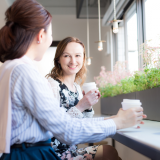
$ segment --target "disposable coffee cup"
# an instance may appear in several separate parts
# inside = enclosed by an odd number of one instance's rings
[[[84,89],[85,94],[89,92],[90,90],[95,89],[96,89],[96,83],[94,82],[90,82],[88,83],[84,83],[82,87],[83,91]]]
[[[139,107],[143,104],[139,101],[141,100],[133,99],[123,99],[123,102],[121,102],[123,110],[126,110],[133,107]],[[136,125],[132,127],[136,127],[139,125]]]
[[[133,99],[123,99],[123,102],[121,102],[123,110],[126,110],[133,107],[139,107],[143,104],[140,102],[140,100],[135,99],[137,100]]]

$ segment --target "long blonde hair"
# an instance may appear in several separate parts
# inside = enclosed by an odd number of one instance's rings
[[[75,82],[81,85],[82,86],[84,82],[85,82],[87,69],[86,68],[86,53],[84,44],[77,38],[73,37],[68,37],[66,38],[59,42],[59,43],[56,50],[54,61],[54,66],[50,73],[47,75],[46,76],[46,77],[50,77],[54,79],[56,79],[62,77],[63,75],[62,69],[59,63],[59,60],[63,53],[68,43],[73,42],[79,43],[83,48],[84,50],[84,56],[83,65],[82,67],[76,75],[75,80]]]

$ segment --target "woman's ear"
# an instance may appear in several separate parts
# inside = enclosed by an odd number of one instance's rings
[[[37,35],[37,43],[39,44],[43,42],[44,34],[45,34],[45,30],[43,29],[41,29]]]

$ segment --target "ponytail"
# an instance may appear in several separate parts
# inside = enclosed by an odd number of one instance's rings
[[[9,25],[5,25],[0,31],[0,61],[3,62],[5,61],[6,57],[8,57],[8,54],[11,49],[15,43],[14,35],[13,34],[11,28],[13,24],[7,24]]]
[[[6,60],[10,60],[22,57],[27,51],[30,45],[35,37],[42,28],[46,30],[51,21],[52,17],[50,13],[41,5],[35,0],[16,0],[7,10],[5,13],[5,18],[6,24],[0,30],[0,62],[5,62]]]

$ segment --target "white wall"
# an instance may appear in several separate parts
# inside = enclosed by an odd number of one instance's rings
[[[42,60],[40,61],[34,61],[34,62],[37,67],[39,71],[42,75],[44,77],[49,73],[54,66],[54,62],[53,62],[55,54],[56,48],[57,47],[52,47],[48,48],[48,49],[44,55]]]
[[[4,22],[5,16],[4,14],[9,5],[8,4],[6,0],[0,0],[0,28],[2,28],[5,24],[5,20]],[[0,67],[2,65],[1,61],[0,63]]]
[[[4,14],[9,5],[8,6],[8,2],[5,0],[0,0],[0,29],[3,25],[4,26],[5,23],[4,18],[5,20],[5,15]]]

